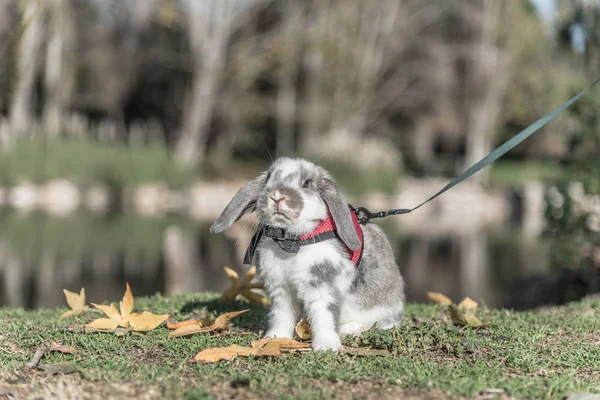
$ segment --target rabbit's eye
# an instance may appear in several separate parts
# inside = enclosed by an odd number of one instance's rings
[[[303,188],[308,188],[310,185],[312,181],[309,179],[308,179],[304,181],[303,184]]]

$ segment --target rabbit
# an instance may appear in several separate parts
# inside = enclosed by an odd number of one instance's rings
[[[255,256],[248,263],[256,262],[257,272],[272,300],[266,337],[293,338],[295,326],[303,315],[307,316],[312,332],[312,347],[314,351],[341,350],[341,340],[348,335],[357,335],[377,324],[379,328],[386,329],[401,325],[404,311],[404,283],[389,241],[380,227],[371,223],[359,225],[354,214],[330,174],[321,167],[307,160],[282,157],[275,160],[268,169],[240,189],[211,227],[212,234],[222,233],[246,213],[256,212],[259,224],[259,232],[266,227],[285,231],[286,238],[309,234],[327,218],[332,218],[337,232],[330,239],[304,245],[290,252],[282,247],[282,241],[272,237],[258,236]],[[362,253],[358,265],[354,265],[352,254]]]

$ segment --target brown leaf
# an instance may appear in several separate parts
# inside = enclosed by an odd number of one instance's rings
[[[440,293],[436,292],[427,292],[429,299],[441,305],[448,305],[452,304],[452,301],[446,296]]]
[[[196,354],[192,359],[192,361],[204,363],[210,363],[219,361],[224,360],[232,360],[238,356],[248,356],[252,355],[254,349],[248,347],[244,347],[236,345],[232,345],[228,347],[206,349]]]
[[[229,325],[228,322],[235,317],[250,310],[248,309],[244,310],[225,313],[220,315],[216,319],[211,325],[207,326],[193,325],[189,325],[183,326],[171,332],[169,336],[170,338],[181,337],[188,337],[192,335],[197,333],[210,332],[224,329]]]
[[[80,293],[71,292],[65,289],[63,289],[66,299],[67,303],[71,309],[80,309],[84,308],[85,304],[85,289],[81,287]]]
[[[260,348],[264,347],[269,344],[274,343],[278,345],[282,350],[286,349],[294,349],[309,348],[312,346],[308,343],[301,342],[290,338],[274,338],[266,337],[262,339],[252,342],[252,347],[256,348]]]
[[[245,310],[230,312],[219,315],[214,322],[212,326],[212,330],[214,330],[223,329],[227,324],[230,320],[250,310],[251,309],[245,309]]]
[[[465,297],[458,305],[459,309],[464,312],[468,310],[476,310],[478,306],[478,303],[474,301],[470,298],[469,297]]]
[[[251,356],[255,357],[272,356],[281,356],[281,350],[278,342],[274,341],[271,341],[260,347],[245,347],[236,345],[232,345],[228,347],[218,348],[206,349],[198,353],[193,357],[192,361],[204,363],[210,363],[225,360],[232,360],[239,356]]]
[[[73,354],[77,352],[77,350],[75,347],[67,346],[58,343],[53,341],[51,344],[49,351],[51,352],[54,351],[69,354]]]
[[[169,316],[168,314],[157,315],[147,311],[143,311],[142,313],[133,313],[128,316],[128,321],[135,332],[136,331],[148,331],[154,329],[164,322]]]
[[[118,320],[106,318],[100,318],[95,320],[90,323],[85,325],[86,328],[88,328],[100,330],[109,330],[117,328],[120,324],[120,321]]]
[[[262,347],[258,348],[253,348],[253,351],[252,355],[256,357],[267,356],[281,356],[281,349],[280,343],[274,340],[267,343],[267,344]]]
[[[270,303],[267,298],[260,294],[252,291],[251,289],[261,288],[264,286],[260,283],[252,282],[256,274],[256,266],[252,266],[246,274],[244,278],[240,281],[239,276],[235,271],[227,267],[223,267],[226,273],[231,282],[229,287],[223,293],[220,299],[222,302],[231,303],[239,295],[246,298],[249,301],[255,304],[266,306]]]
[[[269,305],[269,301],[267,298],[260,294],[252,291],[248,289],[243,289],[240,294],[252,303],[258,305],[267,306]]]
[[[466,327],[467,326],[473,327],[475,328],[480,327],[483,325],[479,319],[475,316],[472,310],[468,310],[465,314],[458,307],[453,304],[451,304],[449,308],[450,313],[452,321],[454,324]]]
[[[93,321],[85,326],[88,331],[93,330],[113,331],[119,326],[123,328],[127,328],[131,327],[135,331],[148,331],[156,328],[169,317],[169,314],[156,315],[148,311],[144,311],[140,313],[132,313],[134,305],[134,298],[132,294],[130,286],[126,282],[126,290],[123,298],[120,302],[120,313],[113,303],[109,306],[96,304],[92,303],[92,305],[107,315],[110,318],[101,318]]]
[[[166,325],[168,329],[176,329],[180,328],[184,326],[197,326],[201,327],[202,326],[202,322],[197,320],[192,319],[184,321],[181,321],[177,323],[169,323],[168,321]]]
[[[188,337],[193,335],[193,334],[211,331],[210,327],[202,327],[198,325],[186,325],[172,331],[169,335],[170,338],[183,337]]]
[[[130,315],[133,309],[134,305],[134,299],[129,285],[126,281],[126,291],[123,298],[120,302],[120,309],[122,318],[125,319]]]
[[[71,309],[65,313],[61,314],[60,319],[64,319],[79,315],[86,311],[90,310],[85,304],[85,289],[82,287],[79,294],[63,289],[66,299],[67,303]]]
[[[256,274],[256,266],[252,266],[248,271],[246,274],[246,275],[239,285],[242,287],[246,287],[254,278]]]
[[[303,317],[300,321],[296,324],[295,331],[297,335],[300,339],[311,339],[312,337],[311,329],[307,319]]]
[[[265,346],[265,345],[273,340],[271,337],[265,337],[259,340],[252,341],[251,346],[254,348],[260,348]]]

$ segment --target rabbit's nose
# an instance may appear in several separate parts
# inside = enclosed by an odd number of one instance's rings
[[[276,204],[277,204],[283,200],[285,200],[287,197],[279,191],[278,190],[269,196]]]
[[[286,199],[286,196],[278,191],[275,191],[275,193],[269,196],[272,199],[275,204],[275,206],[276,212],[280,212],[280,205],[282,201]]]

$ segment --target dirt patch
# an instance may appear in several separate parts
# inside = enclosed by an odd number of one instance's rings
[[[321,397],[343,400],[365,399],[370,400],[390,400],[395,399],[418,400],[439,400],[443,399],[458,400],[465,400],[465,397],[455,395],[436,389],[424,387],[420,389],[406,389],[399,386],[387,384],[378,381],[366,380],[354,383],[342,381],[318,380],[295,381],[301,386],[311,387],[314,395],[315,389],[321,393]],[[244,386],[243,382],[232,381],[217,385],[213,384],[210,388],[210,393],[218,399],[243,399],[247,400],[274,399],[280,397],[266,393],[257,393]],[[502,391],[497,391],[489,389],[472,398],[476,400],[512,400],[513,398],[505,395]],[[304,393],[298,389],[286,394],[301,398]]]
[[[104,400],[108,399],[123,400],[137,399],[146,400],[173,398],[169,390],[151,385],[140,386],[129,383],[113,383],[89,381],[76,374],[51,376],[41,371],[25,370],[20,374],[0,376],[0,399],[63,400]],[[302,386],[311,388],[314,395],[315,390],[321,393],[323,398],[330,398],[344,400],[358,399],[375,400],[399,399],[416,400],[439,400],[443,399],[460,400],[467,399],[443,391],[424,387],[419,390],[409,389],[376,381],[364,381],[352,383],[342,381],[306,380]],[[276,399],[277,395],[252,391],[247,382],[234,380],[220,383],[213,382],[206,387],[206,392],[200,389],[197,393],[203,393],[218,399],[234,399],[255,400]],[[473,399],[480,400],[511,400],[512,398],[500,392],[491,390],[482,392]],[[303,395],[303,391],[295,390],[287,394],[299,397]],[[193,386],[199,387],[199,382],[194,382]]]
[[[44,372],[24,369],[22,373],[11,375],[0,376],[0,398],[17,399],[71,400],[80,399],[89,400],[104,399],[136,399],[151,400],[165,398],[155,388],[125,383],[115,383],[95,382],[84,379],[77,373],[66,375],[49,375]]]

